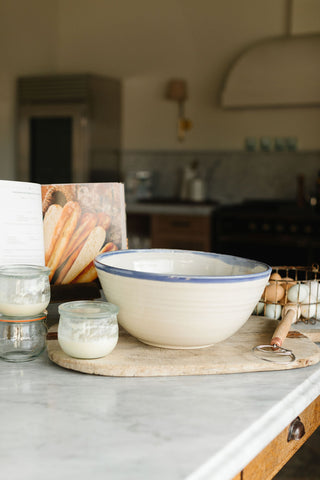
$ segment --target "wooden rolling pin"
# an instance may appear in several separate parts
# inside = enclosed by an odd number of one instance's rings
[[[301,313],[301,309],[299,305],[292,303],[288,303],[283,307],[282,314],[282,319],[279,323],[273,334],[270,344],[274,347],[281,347],[290,329],[291,325],[299,320]]]

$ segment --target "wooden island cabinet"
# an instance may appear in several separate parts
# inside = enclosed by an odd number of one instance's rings
[[[301,414],[297,417],[275,438],[237,475],[232,480],[271,480],[285,465],[302,446],[320,425],[320,395],[308,407],[303,410]]]

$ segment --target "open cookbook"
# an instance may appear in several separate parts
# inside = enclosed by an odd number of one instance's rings
[[[47,265],[50,269],[50,281],[52,285],[61,285],[75,283],[85,283],[95,281],[97,275],[93,260],[99,253],[127,248],[124,188],[123,183],[94,183],[72,184],[40,185],[35,183],[0,180],[0,223],[1,227],[0,246],[0,264],[18,263],[40,265]]]

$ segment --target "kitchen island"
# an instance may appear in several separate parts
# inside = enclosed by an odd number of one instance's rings
[[[151,479],[226,480],[240,477],[239,472],[269,444],[304,410],[316,402],[320,392],[320,364],[295,370],[219,375],[141,378],[121,378],[94,376],[64,369],[50,362],[45,351],[37,360],[26,363],[0,363],[1,447],[0,452],[1,478],[34,480],[51,479],[103,480]],[[292,441],[300,443],[305,439]],[[261,478],[244,476],[240,478]]]

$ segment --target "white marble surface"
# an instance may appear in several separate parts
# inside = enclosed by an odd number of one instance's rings
[[[45,352],[40,358],[28,363],[12,364],[0,361],[0,409],[1,443],[0,454],[1,478],[33,480],[53,479],[102,480],[152,479],[227,480],[233,477],[320,393],[320,365],[295,370],[226,375],[148,378],[114,378],[93,376],[65,370],[50,362]]]

